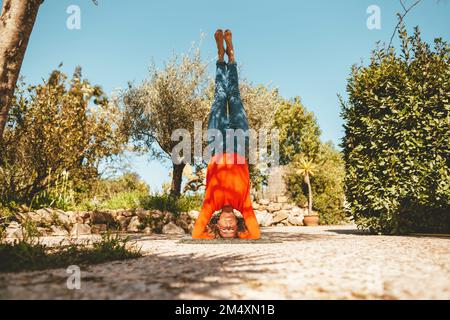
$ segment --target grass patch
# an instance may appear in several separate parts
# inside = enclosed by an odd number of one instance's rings
[[[179,197],[174,197],[169,194],[155,194],[147,197],[141,200],[141,206],[147,210],[154,209],[162,211],[168,211],[177,214],[181,212],[187,212],[191,210],[198,209],[202,206],[203,199],[202,195],[197,194],[193,195],[182,195]]]
[[[32,235],[25,236],[21,239],[13,242],[4,242],[0,243],[0,272],[10,272],[29,271],[59,268],[64,268],[70,265],[76,265],[81,266],[85,265],[102,263],[107,261],[133,259],[142,256],[139,248],[137,248],[135,243],[131,243],[128,237],[123,237],[118,234],[107,233],[102,236],[101,240],[88,243],[74,243],[70,241],[67,245],[62,243],[57,247],[43,245],[39,242],[38,238]]]
[[[97,208],[104,209],[113,209],[111,210],[120,209],[133,209],[141,207],[141,202],[145,199],[146,195],[139,191],[126,191],[115,194],[109,199],[101,203]]]

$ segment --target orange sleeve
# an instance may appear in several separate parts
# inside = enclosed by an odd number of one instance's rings
[[[214,235],[204,231],[213,213],[213,199],[208,189],[205,193],[205,198],[203,203],[202,208],[196,221],[195,222],[192,234],[192,239],[213,239]]]
[[[250,196],[250,188],[249,188],[245,198],[244,205],[241,213],[242,213],[247,230],[246,232],[242,232],[238,234],[238,237],[244,239],[260,239],[260,231],[259,224],[256,218],[251,201]]]

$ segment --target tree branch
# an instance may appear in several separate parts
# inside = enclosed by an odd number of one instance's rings
[[[389,49],[391,47],[394,36],[398,29],[404,18],[408,13],[412,9],[422,1],[423,0],[417,0],[408,8],[404,5],[403,0],[400,0],[401,6],[403,7],[404,11],[405,12],[401,15],[399,14],[400,19],[399,20],[399,21],[394,29],[392,36],[391,36],[389,44],[387,48]]]

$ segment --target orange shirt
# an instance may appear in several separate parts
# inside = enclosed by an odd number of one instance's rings
[[[247,228],[247,232],[239,234],[239,238],[259,238],[259,226],[254,213],[250,197],[250,183],[248,166],[243,156],[236,153],[232,154],[223,153],[212,157],[207,169],[205,197],[201,211],[198,218],[195,223],[194,229],[192,234],[193,238],[208,238],[212,237],[205,233],[205,228],[214,212],[221,209],[226,205],[230,205],[241,213],[244,219]]]

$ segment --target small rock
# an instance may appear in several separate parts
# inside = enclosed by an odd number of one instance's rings
[[[282,210],[275,212],[273,218],[273,223],[277,223],[282,221],[288,218],[289,214],[289,211],[285,210]]]
[[[41,227],[37,227],[36,229],[38,234],[36,235],[41,236],[47,236],[52,234],[52,230],[50,226],[50,228]],[[67,232],[66,233],[67,235]]]
[[[106,232],[107,230],[107,224],[96,224],[92,226],[91,230],[93,234],[99,234],[103,232]]]
[[[153,231],[150,227],[146,227],[143,231],[143,233],[148,234],[152,234],[153,232]]]
[[[90,212],[86,211],[84,212],[79,212],[80,217],[84,220],[84,219],[88,219],[90,216]]]
[[[41,221],[41,216],[34,212],[30,212],[22,213],[20,212],[16,214],[17,219],[22,222],[29,221],[36,223],[40,223]]]
[[[93,225],[94,224],[105,224],[110,223],[114,221],[112,214],[108,212],[92,211],[94,212],[90,212],[90,219]]]
[[[61,210],[56,210],[55,213],[56,218],[57,222],[65,226],[69,226],[71,223],[71,219],[67,213]]]
[[[297,206],[293,206],[291,209],[291,215],[298,216],[302,213],[302,209],[301,208]]]
[[[133,216],[130,221],[127,227],[127,231],[130,232],[138,232],[141,224],[140,220],[138,216]]]
[[[30,210],[31,209],[27,206],[23,204],[21,204],[18,209],[19,209],[20,212],[25,213],[29,212]]]
[[[54,214],[53,210],[49,208],[44,208],[46,209],[38,209],[36,212],[36,213],[39,217],[39,222],[47,224],[52,224],[54,220]]]
[[[284,203],[288,202],[288,197],[284,196],[277,196],[277,199],[276,199],[278,203]]]
[[[188,230],[190,222],[191,219],[188,217],[186,218],[180,215],[177,220],[177,225],[181,227],[184,230]]]
[[[119,210],[109,210],[110,213],[112,217],[116,222],[117,220],[117,219],[120,215],[121,217],[121,211]]]
[[[270,213],[266,210],[254,210],[254,213],[257,214],[265,214]]]
[[[190,222],[192,219],[188,213],[186,212],[181,212],[178,217],[180,219],[187,222]]]
[[[9,223],[7,227],[7,229],[17,229],[21,228],[21,226],[17,221],[13,221]]]
[[[297,216],[289,216],[288,219],[288,221],[291,225],[296,226],[302,226],[303,224],[303,217]]]
[[[151,212],[142,208],[137,208],[136,210],[135,208],[135,213],[140,219],[144,219],[149,216],[150,216]]]
[[[163,217],[163,213],[159,210],[152,210],[151,213],[151,217],[156,219],[161,218]]]
[[[199,213],[200,212],[196,210],[192,210],[188,212],[189,216],[193,219],[196,220],[198,217]]]
[[[267,199],[261,199],[257,202],[261,205],[266,205],[266,206],[270,204],[270,201]]]
[[[125,210],[121,211],[121,214],[126,217],[132,217],[133,215],[133,211],[131,210]]]
[[[121,231],[122,230],[127,230],[128,223],[130,222],[131,218],[132,217],[118,216],[117,221],[119,223]]]
[[[19,223],[15,221],[9,224],[5,230],[6,238],[15,239],[19,239],[23,238],[23,232],[21,227]]]
[[[89,225],[85,224],[75,223],[77,224],[74,224],[70,232],[71,235],[74,236],[82,235],[91,234],[91,228]]]
[[[185,232],[183,229],[172,222],[169,222],[163,227],[162,232],[164,234],[185,234]]]
[[[83,219],[82,218],[79,214],[78,212],[69,211],[65,213],[69,218],[70,224],[81,223],[83,223]]]
[[[22,223],[23,222],[27,220],[27,213],[17,212],[15,215],[16,219]],[[0,217],[2,216],[2,212],[0,210]]]
[[[163,214],[165,221],[173,221],[174,217],[175,217],[173,213],[168,211],[164,211]]]
[[[68,231],[62,227],[61,226],[57,226],[53,225],[50,227],[51,231],[51,235],[54,236],[64,236],[68,235]]]
[[[291,210],[293,207],[293,205],[288,203],[284,203],[282,206],[282,210]]]
[[[260,226],[265,227],[270,226],[273,222],[273,218],[271,214],[266,211],[256,211],[255,214],[258,222]]]
[[[270,203],[267,208],[268,211],[270,212],[274,212],[278,211],[282,209],[282,205],[278,203]]]

